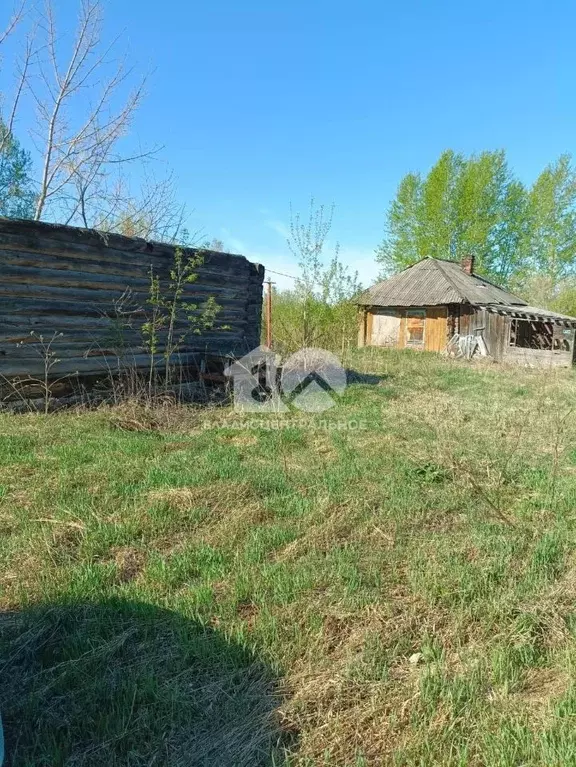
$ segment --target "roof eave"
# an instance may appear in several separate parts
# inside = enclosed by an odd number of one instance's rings
[[[546,322],[576,329],[576,318],[564,315],[551,314],[547,310],[536,307],[531,307],[525,308],[521,305],[516,306],[494,305],[488,305],[483,308],[490,312],[517,319],[522,319],[540,322]]]

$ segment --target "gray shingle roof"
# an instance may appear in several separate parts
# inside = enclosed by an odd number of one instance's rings
[[[377,306],[424,306],[443,305],[453,303],[468,303],[476,305],[502,304],[507,305],[527,305],[524,300],[498,287],[482,277],[464,272],[459,263],[432,258],[426,258],[385,281],[378,283],[363,293],[358,300],[358,304]]]

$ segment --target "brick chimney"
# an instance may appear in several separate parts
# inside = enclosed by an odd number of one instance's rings
[[[461,260],[461,266],[462,270],[468,274],[474,274],[474,265],[475,257],[472,255],[465,255]]]

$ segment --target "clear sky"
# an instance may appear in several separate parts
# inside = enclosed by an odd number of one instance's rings
[[[520,178],[528,182],[561,152],[573,152],[576,136],[576,4],[566,1],[400,2],[303,0],[277,2],[270,0],[107,0],[107,33],[125,30],[132,58],[141,68],[154,68],[148,98],[135,127],[141,142],[165,144],[164,157],[177,171],[182,197],[194,212],[191,223],[227,246],[280,271],[295,272],[284,243],[290,203],[303,210],[311,193],[321,202],[336,204],[333,239],[340,241],[344,260],[359,269],[362,280],[369,283],[376,273],[373,252],[383,233],[385,211],[401,177],[410,170],[426,170],[446,147],[466,152],[504,148]],[[57,0],[61,18],[73,21],[78,0]]]

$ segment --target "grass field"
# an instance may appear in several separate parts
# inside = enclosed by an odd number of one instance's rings
[[[303,424],[299,415],[265,419],[238,416],[226,409],[116,410],[43,416],[0,416],[0,652],[2,667],[0,698],[10,764],[26,766],[85,765],[343,766],[380,765],[576,765],[576,416],[576,381],[572,373],[471,366],[423,355],[365,350],[355,355],[353,380],[338,406]]]

